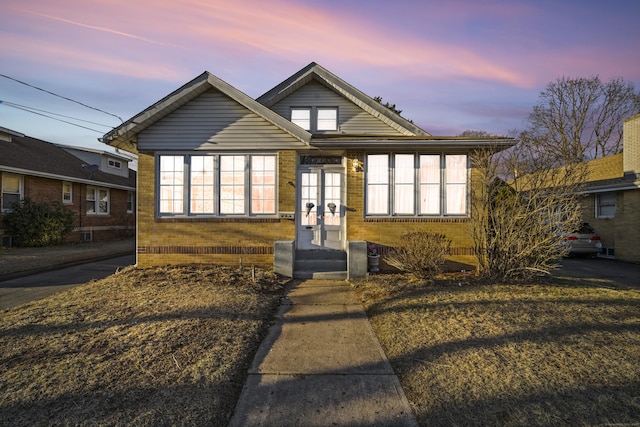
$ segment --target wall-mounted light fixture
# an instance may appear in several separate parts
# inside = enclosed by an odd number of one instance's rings
[[[363,171],[363,164],[361,161],[357,159],[353,159],[352,162],[352,168],[353,172],[358,172]]]

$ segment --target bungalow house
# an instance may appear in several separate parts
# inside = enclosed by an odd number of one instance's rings
[[[623,124],[623,152],[615,155],[593,160],[587,163],[588,175],[586,186],[584,190],[585,198],[583,202],[583,220],[591,224],[601,237],[603,248],[602,256],[630,262],[640,262],[640,113],[626,119]]]
[[[82,241],[105,240],[134,235],[135,225],[135,172],[129,169],[129,157],[103,151],[57,145],[44,141],[4,128],[0,128],[0,186],[2,193],[0,204],[0,217],[10,211],[14,203],[26,198],[39,202],[61,203],[75,214],[73,231],[67,238],[68,242]],[[13,236],[5,235],[0,222],[0,236],[2,236],[2,246],[11,246]]]
[[[255,100],[207,71],[105,135],[102,142],[138,154],[138,191],[137,266],[189,263],[249,264],[274,265],[278,273],[299,277],[363,277],[367,270],[367,241],[377,244],[384,258],[385,249],[401,244],[401,234],[415,229],[445,233],[452,241],[451,257],[454,261],[474,263],[469,226],[470,162],[468,152],[479,147],[508,147],[512,142],[506,138],[435,137],[313,62]]]

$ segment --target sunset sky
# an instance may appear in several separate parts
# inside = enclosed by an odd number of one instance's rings
[[[618,76],[640,87],[640,0],[399,0],[387,1],[365,0],[3,0],[0,6],[0,73],[105,111],[126,120],[206,70],[253,97],[261,95],[313,60],[372,97],[379,96],[403,110],[403,115],[434,135],[456,135],[471,128],[505,135],[510,129],[523,128],[527,117],[546,84],[562,76],[575,77],[599,76],[605,81]],[[52,142],[94,148],[106,148],[96,140],[121,120],[15,82],[0,76],[0,126]],[[69,125],[11,107],[10,103],[93,122],[75,122],[99,132]]]

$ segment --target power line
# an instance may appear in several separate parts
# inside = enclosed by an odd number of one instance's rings
[[[93,131],[101,134],[105,132],[97,130],[68,121],[64,120],[54,117],[35,111],[30,110],[28,107],[22,107],[15,104],[2,102],[0,103],[9,107],[15,108],[21,110],[58,121],[78,127]],[[105,126],[104,124],[99,126]],[[55,112],[51,114],[56,114]]]
[[[99,123],[74,117],[61,114],[28,106],[23,105],[14,103],[13,102],[0,100],[0,105],[4,105],[12,107],[30,112],[38,112],[45,113],[74,120],[77,121],[96,125],[101,126],[108,128],[112,128],[112,126]]]
[[[118,116],[95,107],[93,107],[81,102],[55,93],[30,84],[14,78],[0,73],[0,76],[32,88],[66,100],[80,105],[87,108],[104,113],[113,117],[115,117],[121,121],[121,123],[124,123],[124,120]]]

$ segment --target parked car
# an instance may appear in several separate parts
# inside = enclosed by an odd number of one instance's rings
[[[601,252],[602,246],[600,237],[589,223],[583,223],[579,230],[576,231],[565,236],[564,242],[567,246],[569,255],[586,255],[595,256]]]

